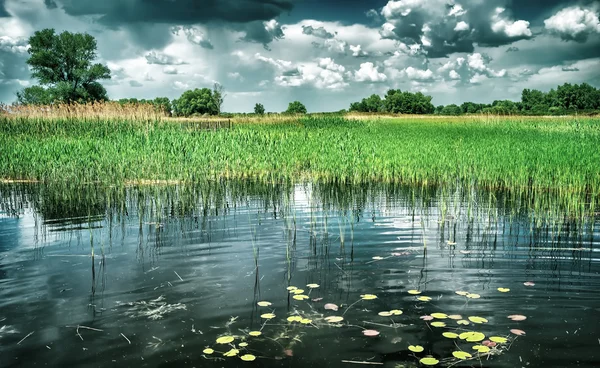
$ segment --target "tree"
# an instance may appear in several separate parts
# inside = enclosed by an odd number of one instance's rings
[[[105,88],[97,81],[101,79],[110,79],[110,69],[106,66],[99,63],[91,64],[96,57],[97,44],[94,37],[86,33],[77,33],[63,32],[57,35],[53,29],[44,29],[35,33],[29,39],[30,48],[27,50],[31,57],[26,61],[32,71],[32,77],[39,80],[40,85],[45,86],[45,93],[52,102],[56,101],[68,103],[75,102],[86,102],[104,100],[108,100]],[[29,97],[44,94],[39,88],[34,90],[30,88],[21,92],[17,97],[20,102],[27,102]]]
[[[442,115],[459,115],[462,113],[461,108],[457,105],[455,104],[452,104],[444,106],[440,113]]]
[[[214,108],[216,109],[216,114],[220,114],[225,95],[224,92],[224,87],[218,83],[214,83],[213,87],[212,96]]]
[[[306,108],[302,103],[298,101],[294,101],[294,102],[289,103],[286,113],[291,114],[304,114],[308,113]]]
[[[257,102],[254,108],[254,113],[258,115],[264,115],[265,111],[265,109],[263,105]]]
[[[52,103],[53,98],[52,91],[36,85],[34,86],[28,87],[16,93],[17,97],[17,103],[24,105],[48,105]]]
[[[172,106],[175,116],[189,116],[195,114],[206,114],[217,115],[219,112],[218,108],[215,104],[215,99],[212,91],[208,88],[204,88],[200,89],[196,88],[197,89],[185,91],[179,98],[172,101]]]

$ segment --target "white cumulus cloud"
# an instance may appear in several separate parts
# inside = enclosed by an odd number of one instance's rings
[[[354,77],[355,81],[360,82],[382,82],[388,79],[384,73],[380,73],[375,65],[371,62],[360,63],[360,69],[354,72]]]
[[[560,36],[564,39],[577,40],[585,41],[590,33],[600,33],[600,22],[598,14],[594,10],[582,8],[578,6],[574,6],[563,9],[544,21],[545,28],[551,32]]]

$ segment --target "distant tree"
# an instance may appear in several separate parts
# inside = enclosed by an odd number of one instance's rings
[[[387,91],[383,104],[383,110],[391,113],[414,114],[430,114],[434,113],[435,109],[434,105],[430,102],[433,100],[431,96],[427,96],[420,92],[415,93],[407,92],[402,92],[399,90],[394,90],[392,89]]]
[[[27,62],[32,71],[32,77],[38,79],[40,85],[45,86],[46,92],[42,92],[37,86],[27,88],[17,95],[17,103],[28,102],[34,96],[40,97],[44,95],[52,102],[56,101],[69,103],[74,102],[86,102],[104,100],[108,100],[105,88],[97,80],[110,78],[110,68],[100,63],[91,64],[96,57],[97,44],[94,37],[86,33],[77,33],[63,32],[57,35],[54,29],[44,29],[35,33],[29,39],[30,48],[28,50],[30,56]]]
[[[442,115],[460,115],[462,112],[461,108],[457,105],[455,104],[452,104],[444,106],[440,113]]]
[[[224,92],[224,87],[218,83],[214,83],[213,87],[212,96],[214,108],[216,109],[218,115],[219,113],[220,115],[223,102],[226,95]]]
[[[256,103],[254,109],[254,113],[258,115],[264,115],[265,111],[265,110],[264,106],[260,103]]]
[[[444,105],[439,105],[437,106],[436,106],[434,110],[434,114],[438,115],[442,114],[443,108],[444,110]]]
[[[179,98],[172,101],[172,106],[175,116],[190,116],[193,114],[205,114],[218,115],[219,110],[215,103],[215,99],[212,91],[208,88],[204,88],[200,89],[196,88],[197,89],[185,91]]]
[[[297,101],[292,101],[294,102],[289,103],[287,110],[284,112],[291,114],[304,114],[308,113],[306,108],[301,102]]]
[[[153,100],[152,99],[152,104],[158,112],[159,111],[164,112],[165,114],[170,116],[172,113],[172,108],[171,101],[166,97],[158,97]]]

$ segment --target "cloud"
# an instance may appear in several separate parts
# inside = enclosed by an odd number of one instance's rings
[[[142,86],[144,85],[139,82],[135,80],[130,80],[129,83],[130,86],[133,87],[144,87]]]
[[[506,52],[518,52],[520,49],[519,48],[515,46],[511,46],[506,49]]]
[[[8,36],[0,36],[0,50],[7,51],[7,52],[25,54],[29,47],[27,39],[23,38],[15,38]]]
[[[369,54],[362,50],[361,45],[349,45],[349,48],[352,53],[352,56],[357,57],[367,57],[368,55]]]
[[[565,66],[567,67],[562,67],[562,69],[560,70],[567,72],[575,72],[580,70],[579,68],[571,66]]]
[[[491,27],[494,33],[503,33],[508,37],[514,39],[519,39],[528,38],[532,36],[532,32],[529,28],[529,22],[524,20],[512,21],[508,18],[502,15],[506,9],[499,7],[495,9],[495,13],[492,17],[492,23]]]
[[[598,15],[595,10],[591,9],[582,8],[578,6],[573,6],[562,9],[552,16],[544,21],[545,28],[551,33],[559,36],[564,40],[570,41],[585,42],[592,33],[600,33],[600,23]]]
[[[365,13],[366,17],[370,19],[373,23],[381,23],[381,17],[380,17],[378,12],[374,9],[371,9],[366,12]]]
[[[182,82],[178,81],[174,81],[176,82],[173,82],[173,86],[175,89],[186,90],[190,88],[189,84]]]
[[[0,18],[10,17],[10,15],[5,8],[5,0],[0,0]]]
[[[458,32],[463,31],[468,31],[470,28],[469,24],[464,21],[461,21],[457,23],[454,29],[454,31]]]
[[[167,65],[182,65],[187,63],[182,60],[166,54],[155,51],[152,51],[145,55],[148,64]]]
[[[173,75],[180,74],[178,69],[172,66],[168,66],[163,69],[163,73],[166,74]]]
[[[265,49],[270,50],[269,45],[272,41],[282,39],[284,38],[284,33],[282,28],[278,22],[274,19],[267,21],[258,21],[247,23],[237,29],[246,33],[241,39],[243,41],[262,44]]]
[[[99,16],[98,21],[102,24],[117,26],[139,22],[177,24],[193,24],[211,22],[246,23],[257,21],[267,21],[293,9],[293,2],[289,0],[221,0],[217,1],[195,0],[157,1],[131,0],[127,1],[119,0],[60,0],[64,10],[69,14],[77,16],[84,15],[94,15]]]
[[[418,69],[411,67],[407,67],[402,71],[410,80],[423,81],[433,81],[434,79],[433,73],[430,69],[424,70]]]
[[[319,38],[328,39],[334,38],[334,35],[326,30],[324,27],[321,27],[315,28],[309,25],[310,26],[302,26],[303,32],[303,34],[310,35],[312,35]]]
[[[516,41],[533,37],[528,21],[511,19],[510,12],[503,7],[505,0],[464,0],[453,4],[443,0],[391,0],[381,9],[381,15],[385,21],[379,31],[382,38],[396,40],[409,44],[415,43],[421,45],[424,52],[431,58],[445,57],[454,53],[473,53],[476,45],[490,47],[495,47],[512,43]]]
[[[502,69],[498,71],[489,67],[489,63],[491,62],[491,58],[484,54],[478,53],[472,53],[465,58],[463,57],[459,57],[453,60],[447,62],[437,69],[437,72],[449,80],[458,80],[464,83],[477,84],[491,78],[500,78],[507,77],[508,73],[506,69]]]
[[[366,62],[360,64],[360,69],[354,72],[353,76],[355,81],[360,82],[370,82],[375,83],[387,81],[387,77],[384,73],[380,73],[372,62]]]
[[[204,32],[200,28],[193,26],[177,26],[171,28],[171,32],[176,35],[183,33],[186,37],[188,41],[192,43],[200,46],[207,49],[213,49],[214,47],[210,40],[206,36]]]

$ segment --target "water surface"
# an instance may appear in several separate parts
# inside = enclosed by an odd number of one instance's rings
[[[598,219],[592,218],[547,218],[494,195],[476,194],[405,188],[310,185],[265,185],[246,183],[215,183],[199,187],[99,187],[72,188],[33,184],[4,184],[0,189],[0,355],[1,367],[44,366],[236,367],[240,366],[283,367],[362,366],[345,361],[376,363],[366,366],[403,367],[420,366],[419,359],[430,355],[441,361],[438,366],[512,367],[600,367],[600,276]],[[476,331],[509,339],[506,344],[499,344],[491,357],[457,363],[451,354],[459,348],[474,355],[473,343],[443,337],[442,332]],[[443,319],[447,327],[435,327],[419,317],[437,312],[484,317],[488,323],[460,325],[454,319]],[[307,300],[294,300],[288,286],[304,289]],[[309,325],[285,320],[292,314],[313,320]],[[216,344],[216,339],[225,335],[236,337],[232,345]],[[345,320],[334,325],[324,321],[325,316],[343,316]],[[402,310],[400,316],[381,317],[379,311]],[[455,294],[456,290],[481,295],[476,300]],[[375,337],[363,336],[363,329],[376,329],[380,334]],[[222,357],[234,346],[241,350],[236,357]],[[243,362],[238,356],[248,354],[258,357],[252,362]],[[412,353],[408,345],[422,345],[424,352]],[[324,309],[326,302],[340,306],[338,312]],[[512,321],[508,315],[525,315],[525,321]],[[363,294],[376,294],[376,300],[361,300]],[[509,330],[518,328],[527,334],[518,337]],[[259,300],[273,303],[268,307],[258,307]],[[248,331],[262,331],[259,337],[248,336]],[[276,314],[271,320],[260,318],[265,313]],[[215,350],[213,354],[202,353],[207,346]],[[431,297],[431,301],[418,301],[419,296]],[[421,295],[411,295],[408,290],[419,290]],[[320,285],[310,290],[306,284]]]

